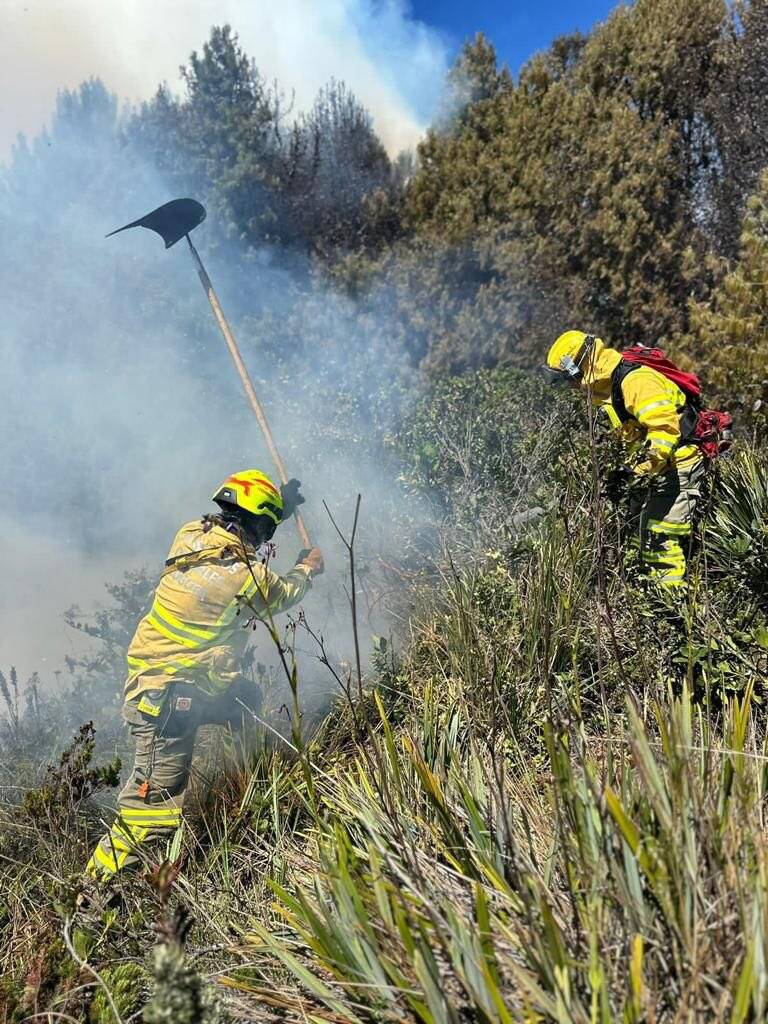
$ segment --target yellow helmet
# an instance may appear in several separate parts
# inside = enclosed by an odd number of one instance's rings
[[[267,515],[277,526],[281,522],[284,510],[283,500],[280,489],[260,470],[245,470],[228,477],[212,497],[212,500],[221,506],[235,507],[256,516]]]
[[[552,383],[594,384],[597,369],[603,353],[609,351],[601,339],[579,330],[569,330],[559,336],[549,350],[545,369],[548,377]]]
[[[577,330],[569,330],[560,335],[552,345],[547,356],[547,365],[552,369],[563,370],[563,360],[569,358],[575,362],[588,336],[585,332]]]

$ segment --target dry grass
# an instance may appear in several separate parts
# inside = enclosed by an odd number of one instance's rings
[[[602,531],[595,531],[595,498],[570,496],[567,516],[553,515],[511,550],[481,552],[473,565],[443,561],[440,582],[415,588],[409,636],[396,660],[381,652],[360,696],[354,667],[340,679],[346,692],[311,743],[293,731],[294,751],[276,741],[249,755],[231,751],[231,767],[198,802],[183,840],[183,871],[123,880],[119,905],[73,910],[79,872],[98,827],[81,800],[35,816],[32,805],[3,809],[0,873],[2,919],[0,1020],[20,1021],[42,1012],[48,1019],[133,1020],[144,1003],[162,1015],[186,985],[190,993],[175,1020],[272,1020],[464,1022],[758,1021],[768,1009],[767,849],[763,807],[768,765],[761,711],[758,619],[749,635],[730,625],[745,592],[759,611],[761,595],[749,587],[761,565],[740,551],[703,547],[693,568],[691,608],[674,608],[624,580],[617,522],[601,505]],[[763,473],[747,455],[728,472],[731,492],[745,473]],[[61,943],[66,919],[80,964]],[[739,523],[759,514],[739,506]],[[286,661],[299,701],[302,685]]]

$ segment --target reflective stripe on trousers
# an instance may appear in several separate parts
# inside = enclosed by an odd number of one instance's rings
[[[86,870],[93,877],[113,875],[118,871],[140,860],[140,845],[148,840],[154,841],[165,837],[170,838],[182,824],[182,812],[180,808],[161,808],[132,811],[126,808],[120,810],[109,832],[101,839],[88,863]]]
[[[684,551],[679,541],[673,536],[662,540],[658,538],[652,546],[647,542],[641,549],[641,559],[649,568],[651,577],[664,587],[683,586],[686,569],[686,559]]]
[[[118,799],[118,814],[108,833],[102,837],[87,865],[87,872],[94,877],[110,876],[141,861],[143,845],[171,839],[182,824],[182,806],[189,780],[197,725],[191,721],[189,729],[177,728],[167,730],[169,715],[164,713],[162,718],[151,720],[128,703],[123,712],[136,743],[134,766]]]
[[[671,467],[655,481],[640,512],[640,559],[648,567],[651,577],[663,587],[683,587],[686,570],[686,551],[692,531],[692,520],[700,493],[700,487],[704,471],[703,461],[699,459],[691,463]]]
[[[164,695],[151,690],[143,694],[157,700],[158,716],[141,713],[139,701],[128,701],[122,713],[137,744],[133,769],[118,799],[118,814],[109,832],[101,838],[87,866],[88,873],[95,877],[109,877],[144,860],[143,852],[148,845],[175,840],[177,830],[183,827],[182,807],[191,775],[193,752],[198,727],[209,723],[241,731],[248,720],[238,699],[244,699],[246,707],[260,707],[260,690],[246,679],[213,701],[191,683],[174,683]]]

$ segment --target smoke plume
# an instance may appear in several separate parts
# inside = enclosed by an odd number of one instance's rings
[[[0,105],[0,159],[7,153],[18,132],[34,135],[50,115],[58,89],[73,89],[90,76],[101,78],[110,90],[131,103],[149,98],[162,80],[174,88],[179,87],[179,67],[193,49],[199,49],[213,24],[230,23],[266,78],[278,80],[286,90],[295,92],[296,108],[306,110],[320,87],[333,77],[343,78],[370,111],[379,135],[392,153],[415,145],[436,102],[445,72],[447,48],[443,39],[432,29],[409,16],[404,0],[287,0],[279,5],[242,0],[130,0],[126,4],[93,0],[5,0],[0,7],[0,36],[3,40],[3,60],[0,64],[0,94],[14,100]]]
[[[166,252],[157,236],[140,229],[105,239],[109,231],[172,198],[164,178],[125,144],[103,99],[94,108],[61,103],[50,133],[17,154],[0,184],[0,289],[7,298],[0,326],[3,377],[0,523],[9,552],[4,561],[0,665],[16,664],[21,676],[42,669],[45,683],[73,643],[62,614],[73,603],[87,609],[102,590],[99,581],[117,582],[124,570],[144,565],[156,574],[179,525],[211,509],[210,495],[231,472],[252,466],[272,468],[183,243]],[[349,653],[344,550],[322,507],[324,500],[348,529],[357,493],[363,494],[361,583],[373,561],[392,544],[393,477],[370,447],[369,423],[394,415],[385,398],[405,364],[384,300],[361,319],[353,303],[323,288],[300,262],[290,271],[266,249],[258,253],[212,242],[217,226],[211,217],[195,234],[269,413],[290,471],[303,480],[314,537],[325,548],[330,570],[306,605],[313,624],[340,654]],[[280,530],[277,570],[289,568],[299,546],[289,525]],[[376,17],[395,17],[397,7],[379,9]],[[95,4],[74,7],[95,17]],[[367,632],[379,631],[373,616]],[[85,99],[99,93],[90,85]]]

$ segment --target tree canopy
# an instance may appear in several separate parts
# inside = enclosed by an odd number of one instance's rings
[[[169,194],[194,193],[208,205],[211,244],[236,249],[246,261],[231,283],[242,295],[248,290],[249,257],[287,268],[352,300],[359,323],[386,308],[387,328],[412,366],[433,374],[500,365],[536,364],[555,333],[570,325],[587,327],[618,343],[664,343],[705,363],[731,358],[706,332],[733,327],[707,315],[722,308],[737,263],[747,258],[741,232],[753,233],[754,209],[747,213],[749,196],[760,192],[768,137],[768,7],[763,0],[638,0],[620,7],[588,34],[564,36],[526,63],[517,80],[498,61],[491,41],[480,35],[465,45],[447,79],[443,103],[416,154],[387,154],[366,111],[343,81],[329,81],[309,110],[300,113],[278,83],[267,82],[228,25],[217,27],[183,67],[184,93],[176,97],[162,84],[151,101],[124,115],[102,84],[94,80],[60,96],[50,132],[18,146],[4,177],[0,202],[33,201],[63,177],[84,192],[105,190],[103,147],[109,147],[114,184],[131,192],[131,177],[157,179]],[[287,292],[246,312],[283,314]],[[752,321],[746,310],[738,331],[750,333]],[[713,367],[713,380],[731,379]]]

